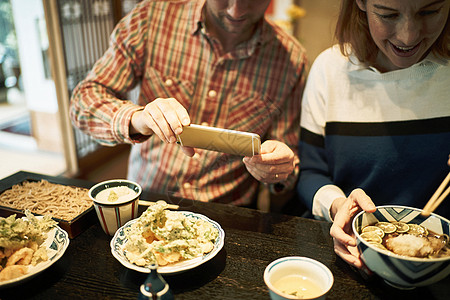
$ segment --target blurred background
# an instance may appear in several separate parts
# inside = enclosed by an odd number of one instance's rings
[[[140,0],[0,0],[0,179],[20,171],[27,171],[56,176],[62,176],[98,181],[114,178],[122,178],[126,177],[129,146],[102,147],[90,138],[71,126],[68,116],[68,105],[72,90],[80,80],[84,78],[95,62],[107,48],[110,35],[116,23],[137,4]],[[333,44],[333,32],[339,1],[315,0],[272,0],[267,12],[268,16],[296,37],[307,49],[309,61],[311,64],[318,54]],[[131,91],[130,99],[137,99],[136,91]]]

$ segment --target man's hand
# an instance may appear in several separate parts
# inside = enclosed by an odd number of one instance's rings
[[[144,135],[150,135],[155,134],[163,141],[167,143],[176,143],[176,134],[180,134],[182,131],[182,127],[190,124],[190,118],[186,109],[174,98],[158,98],[144,106],[146,107],[142,110],[137,111],[132,115],[130,127],[130,134],[134,134],[138,133]]]
[[[297,163],[298,165],[298,158],[290,148],[285,144],[281,142],[273,140],[267,140],[261,146],[261,154],[250,157],[244,157],[243,161],[247,169],[251,175],[259,181],[265,183],[277,183],[286,180],[293,171]]]

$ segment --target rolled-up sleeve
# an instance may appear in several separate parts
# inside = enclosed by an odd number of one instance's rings
[[[146,25],[146,18],[147,10],[135,9],[131,14],[120,22],[112,34],[110,46],[106,52],[95,64],[92,70],[84,80],[80,82],[74,90],[71,98],[69,114],[73,124],[82,131],[88,134],[101,144],[111,146],[121,143],[133,143],[137,141],[129,137],[129,127],[131,115],[141,107],[126,99],[127,93],[139,83],[145,63]]]

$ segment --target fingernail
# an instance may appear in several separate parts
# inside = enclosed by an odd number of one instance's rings
[[[176,138],[172,136],[172,137],[169,138],[169,143],[175,143],[176,142]]]
[[[175,134],[177,134],[178,135],[182,133],[182,128],[176,128],[175,130]]]

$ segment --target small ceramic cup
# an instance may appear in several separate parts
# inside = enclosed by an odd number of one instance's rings
[[[106,234],[113,236],[117,230],[127,222],[137,217],[138,211],[138,203],[142,190],[141,186],[134,182],[122,179],[115,179],[98,183],[89,190],[89,196],[93,201],[96,212],[101,225]]]
[[[267,266],[264,273],[264,281],[269,289],[270,299],[275,300],[300,299],[325,299],[334,282],[334,278],[330,270],[323,264],[311,258],[294,256],[280,258],[274,261]]]

